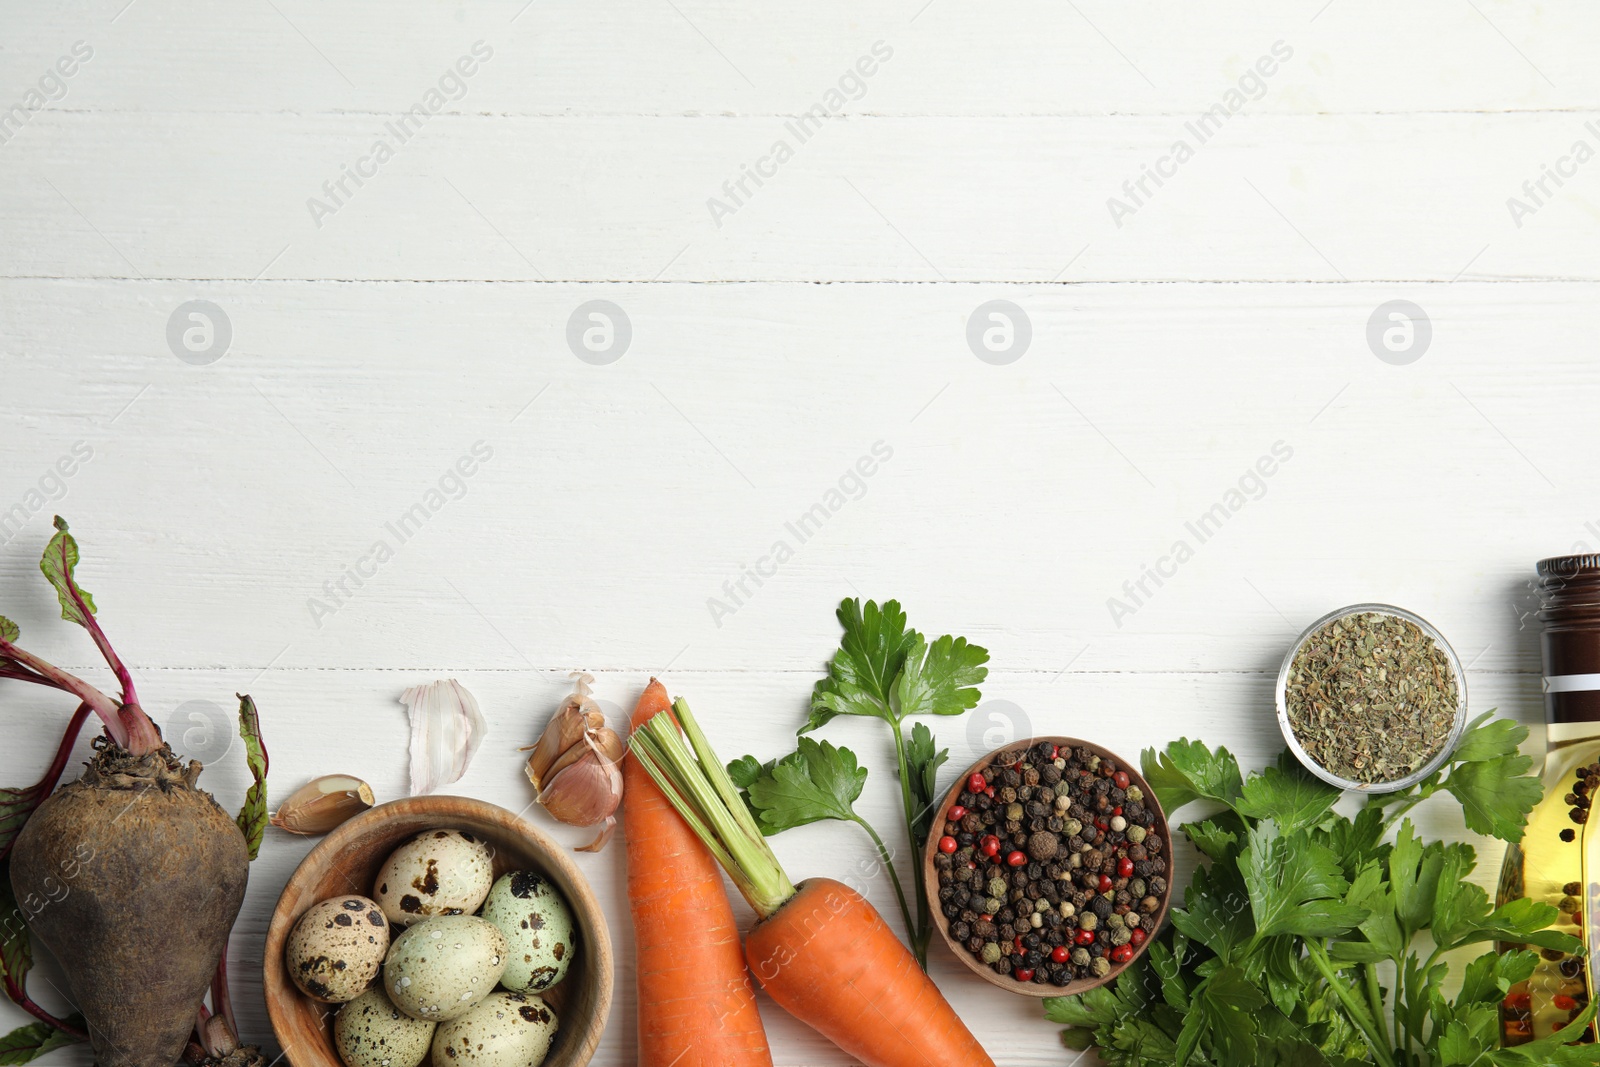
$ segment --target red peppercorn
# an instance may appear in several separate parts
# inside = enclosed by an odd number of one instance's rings
[[[1531,1006],[1531,996],[1527,993],[1512,993],[1503,1000],[1504,1007],[1514,1011],[1528,1011]]]
[[[1132,958],[1133,950],[1129,944],[1114,947],[1110,954],[1110,959],[1115,963],[1121,963],[1126,962]]]
[[[1100,874],[1098,882],[1098,890],[1103,893],[1111,891],[1113,887],[1112,879],[1107,874]]]
[[[987,796],[992,799],[996,796],[996,791],[994,787],[990,786],[984,791]]]
[[[1052,761],[1060,757],[1060,751],[1059,746],[1052,744],[1050,752],[1050,758]]]
[[[1028,861],[1026,854],[1021,851],[1013,851],[1006,857],[1006,861],[1009,866],[1018,867],[1025,865]]]
[[[1126,772],[1122,771],[1118,771],[1113,774],[1113,782],[1117,788],[1127,789],[1130,783],[1130,779]]]
[[[1113,816],[1121,816],[1123,813],[1123,809],[1121,805],[1118,805],[1113,808],[1112,813]]]
[[[943,836],[939,841],[938,846],[941,851],[947,854],[953,853],[958,849],[958,844],[955,838],[951,836]]]
[[[1052,950],[1051,957],[1052,961],[1056,963],[1066,963],[1070,958],[1070,950],[1065,946],[1057,946]]]
[[[1088,945],[1093,943],[1096,935],[1093,931],[1087,930],[1081,930],[1074,936],[1074,942],[1079,945]]]
[[[1021,935],[1017,935],[1014,939],[1014,954],[1020,957],[1024,952],[1024,948]]]
[[[1565,1011],[1571,1011],[1578,1007],[1577,1001],[1571,996],[1564,994],[1557,994],[1552,1001],[1553,1004],[1557,1009]]]
[[[1142,945],[1147,938],[1147,934],[1143,928],[1137,928],[1130,932],[1130,944],[1137,946]]]
[[[988,922],[992,921],[993,917],[991,914],[984,913],[979,915],[980,921]]]
[[[1033,979],[1035,972],[1033,968],[1017,968],[1014,972],[1015,979],[1020,982],[1029,982]]]
[[[1000,847],[1000,843],[997,837],[993,834],[982,837],[980,844],[980,849],[985,856],[994,857],[998,852]]]
[[[1120,877],[1126,878],[1131,877],[1134,871],[1134,862],[1125,856],[1118,861],[1117,870]]]
[[[952,822],[959,822],[964,818],[967,813],[967,809],[959,803],[951,807],[947,813],[948,820]]]
[[[1094,826],[1103,833],[1109,831],[1108,823],[1102,819],[1096,818],[1093,822]]]

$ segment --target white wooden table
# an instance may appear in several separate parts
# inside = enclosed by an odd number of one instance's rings
[[[480,696],[492,730],[459,790],[521,810],[531,800],[519,757],[580,667],[619,714],[653,672],[694,703],[729,756],[787,752],[848,595],[901,599],[921,629],[966,634],[994,654],[984,705],[966,720],[933,724],[958,766],[1027,730],[1091,736],[1129,755],[1184,734],[1228,744],[1251,766],[1276,754],[1270,678],[1293,633],[1327,608],[1369,598],[1407,605],[1439,624],[1469,665],[1473,703],[1538,721],[1536,637],[1525,580],[1538,556],[1600,545],[1596,279],[1600,279],[1600,14],[1578,3],[1316,1],[1286,3],[809,3],[785,12],[712,0],[495,3],[101,0],[42,5],[7,0],[0,60],[0,604],[41,655],[98,673],[87,637],[59,620],[35,565],[54,510],[69,517],[87,553],[81,575],[170,736],[213,763],[203,779],[230,808],[244,789],[242,754],[227,749],[235,691],[259,700],[279,795],[322,772],[358,773],[389,799],[406,789],[404,687],[455,675]],[[1035,1004],[977,983],[936,947],[933,974],[1002,1064],[1058,1064],[1067,1056]],[[257,983],[266,916],[309,841],[270,835],[231,947],[247,1038],[272,1046]],[[0,696],[0,779],[19,786],[38,775],[70,707],[15,683]],[[599,1066],[630,1064],[634,1009],[620,848],[579,859],[616,923],[621,978]],[[774,845],[792,873],[845,875],[867,856],[862,835],[826,824],[783,834]],[[827,730],[872,768],[863,807],[892,832],[896,800],[885,730],[843,720]],[[780,1063],[843,1064],[841,1053],[764,1003]],[[493,455],[459,483],[447,475],[477,443]],[[869,478],[840,482],[873,447],[890,454]],[[401,544],[387,529],[421,501],[425,514]],[[51,470],[76,448],[91,456],[59,481]],[[1460,835],[1459,817],[1437,812],[1428,831]],[[394,556],[375,568],[367,553],[387,536]],[[812,513],[804,543],[786,525]]]

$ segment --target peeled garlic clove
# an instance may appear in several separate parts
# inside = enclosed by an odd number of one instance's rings
[[[326,775],[316,779],[292,793],[269,818],[271,825],[292,833],[310,835],[327,833],[344,822],[374,805],[375,798],[370,786],[360,779],[345,775]]]
[[[612,815],[620,803],[623,787],[622,773],[616,762],[607,757],[594,740],[586,736],[582,743],[583,751],[580,757],[552,776],[538,796],[539,803],[555,818],[570,825],[589,826]]]
[[[406,690],[399,699],[407,708],[411,726],[410,753],[411,791],[413,795],[424,795],[457,781],[464,775],[486,732],[487,726],[474,696],[455,679],[442,679]]]

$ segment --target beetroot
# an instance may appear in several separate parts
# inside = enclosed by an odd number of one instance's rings
[[[254,1049],[239,1049],[222,969],[228,936],[242,903],[248,875],[265,820],[265,760],[250,698],[241,697],[241,725],[256,782],[237,821],[196,785],[203,766],[179,760],[137,703],[130,676],[99,628],[92,598],[75,584],[78,548],[61,519],[41,566],[60,596],[64,618],[86,627],[122,684],[120,702],[17,647],[18,627],[0,616],[0,676],[51,686],[75,694],[82,703],[49,775],[34,789],[14,791],[0,805],[0,858],[9,854],[10,885],[32,932],[58,958],[82,1021],[56,1020],[27,999],[20,974],[5,973],[7,992],[39,1019],[68,1037],[86,1028],[99,1067],[170,1067],[181,1058],[234,1067],[260,1060]],[[100,716],[106,728],[82,777],[51,794],[86,708]],[[21,828],[16,832],[16,808],[37,805]]]

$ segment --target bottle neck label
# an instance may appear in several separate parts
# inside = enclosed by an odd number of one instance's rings
[[[1546,675],[1543,682],[1549,742],[1556,743],[1595,736],[1600,731],[1600,673]]]

